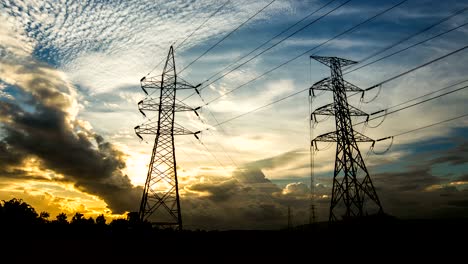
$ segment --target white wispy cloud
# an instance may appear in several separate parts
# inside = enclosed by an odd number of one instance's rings
[[[180,0],[171,2],[161,1],[140,1],[131,3],[126,1],[106,3],[97,1],[52,3],[47,1],[35,1],[4,4],[11,18],[26,28],[26,36],[37,40],[39,46],[36,46],[37,53],[48,52],[47,59],[56,60],[73,81],[94,93],[110,91],[117,87],[138,85],[138,81],[159,59],[164,57],[170,44],[188,35],[208,16],[222,4],[217,1],[191,1]],[[212,37],[223,33],[236,26],[258,9],[267,3],[266,1],[236,1],[236,4],[230,4],[217,15],[212,18],[194,37],[184,44],[182,51]],[[288,2],[280,2],[273,5],[257,18],[260,20],[288,7]]]

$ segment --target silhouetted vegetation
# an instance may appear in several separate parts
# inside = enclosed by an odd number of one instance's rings
[[[0,223],[3,225],[27,225],[36,224],[41,222],[41,216],[45,216],[45,214],[38,215],[33,207],[19,199],[14,198],[8,201],[3,201],[0,205]]]
[[[139,223],[137,212],[129,213],[126,218],[107,221],[104,215],[86,218],[83,214],[78,212],[69,218],[63,212],[52,218],[48,212],[37,213],[33,207],[20,199],[13,199],[0,202],[0,227],[1,241],[6,242],[15,250],[20,249],[33,256],[32,252],[41,253],[53,250],[53,254],[62,254],[68,256],[74,256],[80,248],[80,254],[94,255],[112,251],[118,261],[123,253],[132,258],[137,257],[151,259],[152,251],[167,255],[181,255],[192,256],[216,253],[232,257],[249,255],[268,255],[277,261],[278,254],[283,254],[289,264],[290,252],[298,252],[297,256],[304,254],[323,254],[323,249],[360,250],[364,244],[367,251],[374,250],[384,252],[388,249],[408,253],[415,252],[406,250],[415,247],[441,247],[463,245],[450,243],[468,234],[468,219],[410,220],[399,220],[386,215],[382,215],[344,222],[339,222],[331,225],[326,222],[279,230],[186,231],[153,228],[149,223]],[[16,240],[20,243],[8,243]],[[18,248],[12,245],[22,245]],[[50,247],[52,241],[54,247]]]
[[[102,214],[95,218],[91,217],[86,218],[83,213],[77,212],[69,219],[67,215],[62,212],[55,216],[55,219],[51,220],[50,213],[43,211],[38,214],[32,206],[20,199],[14,198],[8,201],[2,200],[0,203],[0,233],[15,235],[19,234],[26,235],[34,235],[38,234],[52,238],[72,234],[78,235],[78,237],[87,236],[112,236],[113,234],[126,235],[144,229],[151,231],[151,226],[147,223],[142,225],[138,220],[138,214],[134,212],[128,214],[127,218],[118,219],[114,219],[108,223],[106,217]]]

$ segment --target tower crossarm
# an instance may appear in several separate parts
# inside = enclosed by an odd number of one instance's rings
[[[201,86],[201,83],[197,85],[193,85],[184,80],[180,77],[178,77],[176,84],[177,89],[195,89]]]
[[[333,87],[332,80],[329,76],[315,83],[310,87],[311,93],[313,96],[313,91],[316,90],[329,91],[333,91]],[[364,92],[364,89],[360,88],[353,84],[347,81],[343,80],[344,90],[346,92]]]
[[[315,142],[337,142],[338,140],[338,136],[336,131],[332,131],[318,136],[314,139],[312,140],[313,144]],[[354,131],[354,138],[356,142],[373,142],[376,141],[356,131]]]
[[[148,94],[147,89],[160,89],[161,87],[161,80],[162,76],[160,75],[161,76],[144,77],[140,80],[140,84],[142,89],[145,93],[147,96]]]
[[[313,84],[310,88],[310,89],[313,93],[314,90],[321,90],[332,91],[332,85],[331,78],[327,77]]]
[[[175,103],[174,105],[170,103],[160,104],[160,98],[147,98],[149,99],[142,100],[138,103],[138,107],[140,112],[145,116],[146,116],[145,112],[143,111],[170,111],[174,110],[174,112],[194,111],[198,116],[197,110],[201,108],[199,107],[194,108],[189,106],[182,102]]]
[[[362,92],[365,90],[361,88],[360,88],[353,84],[345,80],[343,80],[344,85],[345,89],[344,88],[345,92]]]
[[[160,75],[159,76],[147,77],[143,77],[140,81],[141,87],[144,92],[148,95],[148,93],[147,89],[161,89],[161,79],[164,76]],[[201,84],[201,83],[197,85],[193,85],[184,80],[178,76],[174,86],[170,88],[164,87],[162,88],[167,89],[174,89],[174,88],[178,90],[185,89],[195,89],[202,85]]]
[[[143,124],[135,127],[134,128],[136,135],[141,139],[143,139],[141,135],[171,135],[171,128],[161,127],[158,133],[158,127],[157,122],[152,122],[150,123]],[[176,123],[174,123],[174,135],[195,135],[201,132],[198,131],[196,132],[193,132],[183,127]]]
[[[336,106],[334,103],[330,103],[330,104],[325,105],[316,109],[312,114],[311,119],[313,119],[314,115],[326,115],[330,116],[335,115],[336,111]],[[349,106],[349,112],[350,116],[368,116],[370,115],[366,113],[361,110],[350,105]]]
[[[338,62],[341,67],[345,67],[354,64],[358,63],[355,61],[350,60],[336,57],[332,57],[314,56],[310,56],[310,58],[316,60],[325,65],[329,67],[331,66],[332,62]]]

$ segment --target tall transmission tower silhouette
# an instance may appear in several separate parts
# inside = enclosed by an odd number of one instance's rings
[[[311,119],[317,121],[316,116],[319,115],[335,116],[336,130],[319,136],[312,140],[311,145],[317,149],[317,142],[337,142],[332,193],[330,208],[329,221],[332,222],[338,220],[338,216],[342,216],[344,220],[356,217],[360,217],[366,215],[370,212],[375,211],[378,213],[384,213],[382,207],[357,144],[357,142],[375,142],[375,141],[354,130],[352,125],[351,116],[363,116],[369,118],[368,114],[348,104],[347,96],[347,92],[364,92],[364,90],[344,80],[342,74],[342,67],[357,63],[353,61],[335,57],[310,56],[310,57],[331,68],[331,77],[326,78],[314,84],[310,89],[313,96],[315,90],[332,91],[334,102],[318,108],[311,114]]]
[[[142,89],[148,95],[147,89],[155,89],[159,90],[159,98],[153,98],[150,96],[139,102],[138,106],[141,113],[146,116],[145,111],[158,111],[158,118],[157,122],[148,122],[135,127],[135,132],[140,139],[142,134],[156,135],[146,180],[139,211],[139,217],[141,221],[148,221],[155,225],[164,227],[173,226],[182,230],[182,220],[179,195],[174,139],[174,135],[188,135],[192,134],[196,136],[199,132],[193,132],[186,129],[175,122],[175,113],[185,111],[193,111],[198,115],[196,111],[199,108],[192,108],[176,99],[176,91],[183,89],[195,89],[200,85],[194,86],[189,84],[177,76],[173,47],[171,46],[169,50],[164,68],[161,76],[149,77],[144,77],[140,80]]]

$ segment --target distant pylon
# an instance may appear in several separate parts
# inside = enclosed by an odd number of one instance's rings
[[[332,194],[330,208],[329,222],[338,220],[338,215],[346,219],[367,215],[371,211],[375,211],[378,213],[383,213],[382,207],[357,144],[357,142],[373,142],[375,141],[354,130],[351,121],[351,116],[364,116],[368,117],[369,115],[358,109],[348,104],[347,96],[346,92],[363,92],[363,90],[348,82],[343,80],[341,67],[355,64],[356,62],[335,57],[330,57],[310,56],[314,59],[331,68],[331,77],[322,80],[314,84],[311,88],[311,94],[314,94],[314,90],[333,91],[334,103],[317,108],[312,114],[310,118],[316,121],[316,115],[335,115],[336,131],[321,135],[312,140],[311,145],[317,149],[317,141],[330,142],[337,142]]]
[[[316,223],[316,216],[315,209],[315,205],[312,199],[314,198],[311,198],[310,208],[309,217],[309,224],[312,224]]]
[[[175,152],[174,135],[187,135],[200,133],[190,131],[175,123],[175,112],[188,111],[193,111],[198,115],[195,111],[199,108],[192,108],[181,102],[176,103],[176,91],[183,89],[193,89],[199,86],[192,86],[177,76],[175,62],[173,47],[171,46],[169,51],[162,75],[148,78],[144,77],[140,80],[142,89],[148,95],[147,89],[159,89],[159,98],[153,98],[149,97],[139,102],[138,106],[141,113],[146,116],[145,111],[158,111],[158,118],[157,122],[148,122],[134,128],[138,137],[142,139],[141,134],[145,134],[156,135],[146,180],[139,211],[139,215],[140,221],[147,221],[158,226],[174,226],[179,229],[182,229],[182,218],[180,204]]]
[[[291,209],[289,205],[288,208],[288,229],[291,229],[292,227],[292,220]]]

